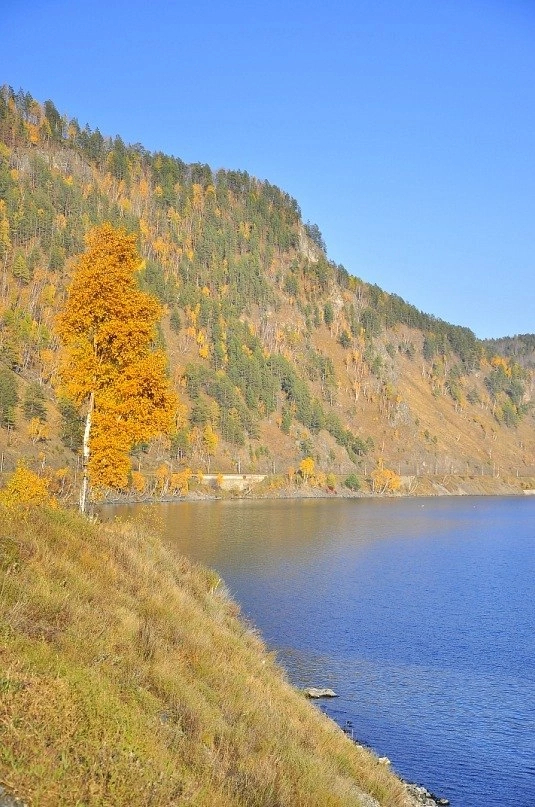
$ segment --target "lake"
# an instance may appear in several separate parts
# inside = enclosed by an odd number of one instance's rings
[[[184,554],[218,570],[245,614],[259,629],[296,686],[331,686],[340,696],[318,705],[342,726],[351,721],[355,737],[391,760],[394,768],[402,777],[422,784],[457,807],[526,807],[535,801],[535,497],[446,497],[434,499],[331,499],[189,502],[157,505],[169,544]],[[135,506],[106,509],[118,515],[137,511]]]

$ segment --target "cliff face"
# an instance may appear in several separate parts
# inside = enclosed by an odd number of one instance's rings
[[[127,145],[60,115],[51,102],[41,105],[26,94],[0,93],[0,470],[11,470],[21,455],[50,472],[64,491],[77,482],[81,414],[60,397],[57,383],[58,345],[53,323],[63,304],[75,257],[84,249],[84,233],[104,220],[135,233],[145,262],[139,280],[165,307],[158,340],[168,351],[170,373],[183,401],[171,438],[136,447],[133,464],[147,490],[166,487],[173,472],[184,470],[265,473],[286,476],[306,458],[313,458],[316,474],[356,474],[363,482],[384,468],[400,477],[460,475],[481,478],[512,477],[527,481],[535,475],[534,374],[528,355],[533,337],[483,344],[466,328],[441,322],[329,261],[317,226],[303,223],[297,203],[278,188],[239,171],[219,171]]]

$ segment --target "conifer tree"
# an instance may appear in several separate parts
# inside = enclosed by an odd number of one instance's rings
[[[31,382],[26,389],[23,400],[23,411],[25,419],[29,421],[34,417],[43,422],[47,420],[47,412],[45,402],[45,396],[43,391],[38,382]]]
[[[0,367],[0,427],[14,426],[14,411],[18,401],[18,395],[17,384],[15,376],[7,367]]]
[[[83,446],[84,476],[80,498],[80,510],[85,511],[89,486],[127,488],[130,470],[129,452],[133,445],[170,430],[176,412],[177,400],[167,377],[165,355],[153,347],[161,309],[155,299],[138,288],[138,275],[142,262],[136,248],[135,237],[106,223],[93,229],[87,236],[87,248],[77,261],[65,308],[58,318],[57,330],[63,345],[61,373],[66,393],[86,414]]]

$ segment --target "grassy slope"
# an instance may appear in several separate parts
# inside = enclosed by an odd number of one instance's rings
[[[361,792],[372,793],[381,804],[402,807],[408,803],[402,784],[368,752],[358,747],[290,685],[256,634],[239,619],[237,606],[229,599],[215,573],[171,556],[156,536],[143,524],[104,526],[60,510],[36,509],[28,513],[0,511],[0,781],[33,805],[200,805],[316,806],[371,804]]]

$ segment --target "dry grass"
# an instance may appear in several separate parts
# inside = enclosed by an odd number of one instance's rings
[[[88,522],[71,513],[36,508],[28,513],[0,511],[0,781],[33,805],[132,805],[161,807],[174,804],[202,807],[329,807],[365,804],[361,791],[372,794],[380,804],[401,807],[408,802],[402,784],[368,752],[353,745],[336,726],[293,690],[257,635],[239,619],[237,606],[229,600],[215,573],[171,556],[157,537],[140,524],[105,526]]]

